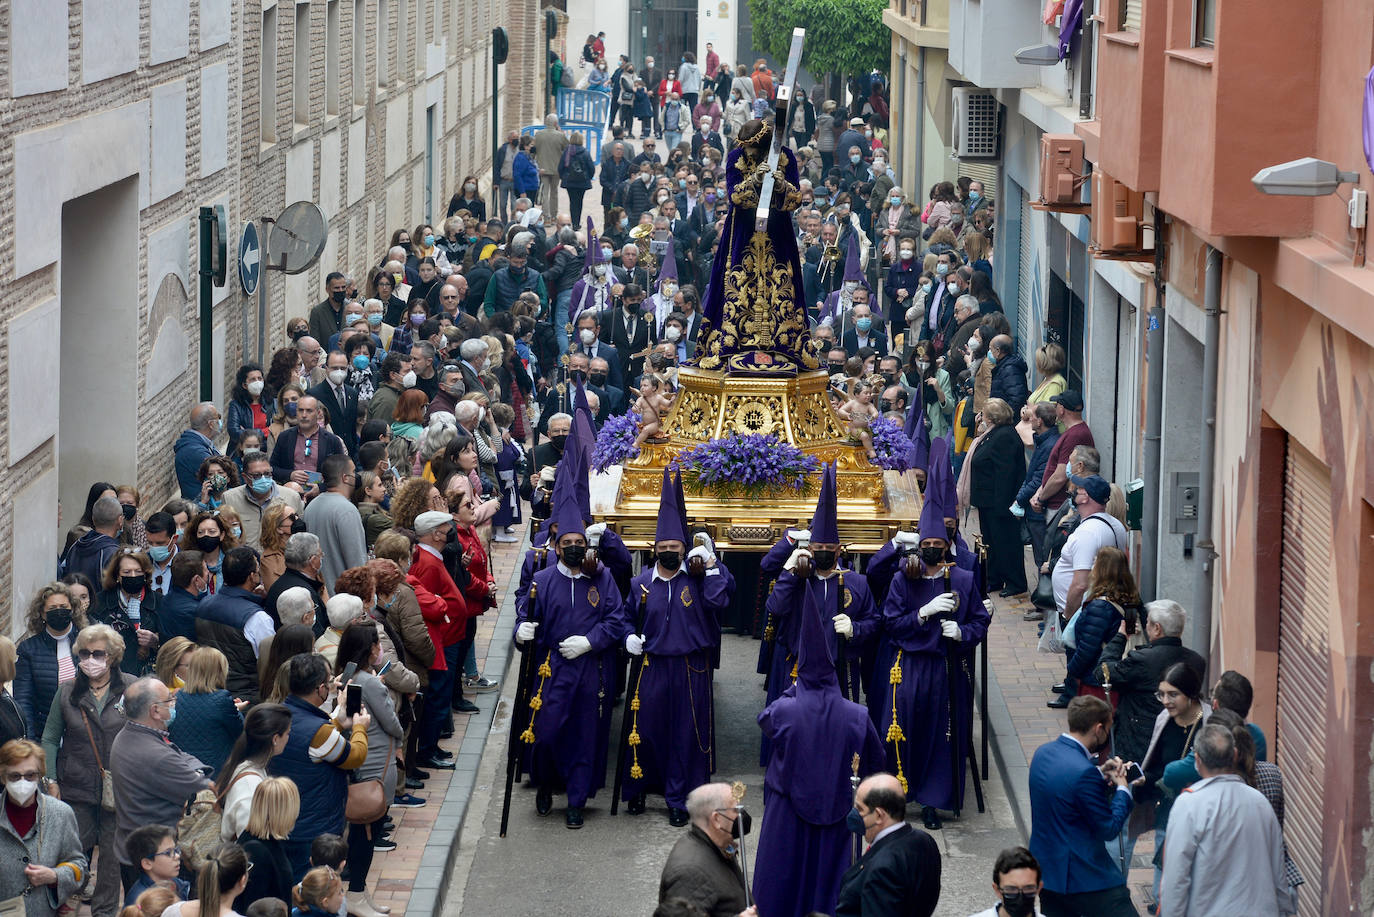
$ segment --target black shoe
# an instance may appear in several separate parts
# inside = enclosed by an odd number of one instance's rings
[[[584,824],[582,808],[570,807],[567,810],[565,823],[567,828],[572,829],[578,829],[582,828]]]
[[[640,815],[644,813],[646,808],[646,794],[640,793],[629,800],[627,806],[627,812],[632,815]]]
[[[1061,682],[1052,686],[1050,690],[1057,694],[1065,694],[1067,689],[1065,683]]]
[[[430,759],[442,761],[453,761],[455,756],[454,753],[441,748],[437,748],[430,754]]]
[[[379,852],[390,852],[398,849],[396,844],[392,839],[380,835],[373,841],[374,851]]]
[[[539,816],[546,816],[550,814],[552,807],[552,791],[541,788],[537,791],[536,800],[536,811]]]
[[[452,706],[452,710],[457,713],[466,714],[472,714],[480,712],[480,708],[465,698]]]
[[[442,770],[456,770],[456,762],[453,760],[443,760],[425,759],[417,762],[427,768]]]
[[[416,790],[425,788],[423,780],[415,777],[407,776],[404,783],[405,790]]]
[[[1024,588],[1017,590],[1012,587],[1008,587],[1003,589],[998,593],[1000,597],[1006,598],[1010,598],[1027,594]]]
[[[922,818],[924,827],[928,830],[940,830],[942,827],[942,822],[935,808],[931,806],[922,806]]]
[[[688,812],[683,809],[669,807],[669,822],[672,827],[682,827],[688,824],[690,818]]]
[[[1072,698],[1062,693],[1059,697],[1047,702],[1047,707],[1055,709],[1063,709],[1067,707],[1072,699]]]

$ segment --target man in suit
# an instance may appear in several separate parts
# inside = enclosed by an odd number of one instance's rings
[[[1067,707],[1068,732],[1037,749],[1032,760],[1029,777],[1032,821],[1029,848],[1043,869],[1042,909],[1046,917],[1138,917],[1122,872],[1109,855],[1104,843],[1118,836],[1133,806],[1124,763],[1117,757],[1098,767],[1094,755],[1109,743],[1113,715],[1111,707],[1099,697],[1078,696]]]
[[[843,346],[848,356],[854,356],[863,348],[868,347],[880,354],[888,353],[887,341],[880,324],[875,323],[868,300],[868,290],[860,287],[852,291],[853,303],[850,313],[848,326],[843,335]]]
[[[647,269],[638,263],[639,257],[639,249],[634,243],[628,243],[621,249],[620,261],[612,266],[614,277],[614,282],[626,285],[634,284],[642,290],[647,288],[649,284],[649,277]]]
[[[642,373],[643,357],[632,356],[648,349],[656,339],[654,323],[641,314],[641,305],[645,297],[644,289],[636,283],[626,283],[622,291],[619,308],[605,310],[600,318],[601,339],[613,346],[618,356],[622,380],[637,378]]]
[[[619,416],[625,412],[626,406],[624,390],[609,383],[609,363],[605,356],[598,356],[590,360],[588,377],[590,385],[605,392],[606,396],[601,403],[602,410],[597,418],[598,422],[603,422],[607,416]]]
[[[330,430],[343,442],[345,450],[351,455],[356,453],[359,404],[357,389],[344,383],[348,369],[348,359],[343,352],[336,350],[327,355],[326,362],[326,377],[324,381],[308,389],[307,394],[316,399],[328,413]]]
[[[600,313],[588,310],[579,314],[574,331],[575,338],[569,349],[569,353],[585,353],[590,360],[600,357],[605,359],[609,366],[608,380],[610,385],[623,391],[624,383],[622,379],[621,360],[616,347],[605,341],[600,328]]]
[[[859,785],[848,820],[851,831],[862,834],[868,847],[863,855],[844,875],[835,913],[836,917],[929,917],[937,906],[940,890],[941,854],[934,840],[924,831],[914,828],[905,822],[906,799],[899,781],[891,774],[879,773],[868,777]]]
[[[308,394],[297,401],[297,426],[285,429],[277,438],[270,460],[274,478],[280,484],[294,482],[302,487],[307,499],[320,493],[319,482],[322,478],[320,472],[325,459],[331,455],[348,453],[341,438],[324,430],[319,399]]]

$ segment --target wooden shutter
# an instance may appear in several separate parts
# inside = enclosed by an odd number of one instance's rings
[[[1330,677],[1329,611],[1332,599],[1330,470],[1290,438],[1285,471],[1284,537],[1281,552],[1280,612],[1276,760],[1283,772],[1285,788],[1285,832],[1289,852],[1307,881],[1299,890],[1300,917],[1317,917],[1323,912],[1322,878],[1324,874],[1323,829],[1326,731]]]

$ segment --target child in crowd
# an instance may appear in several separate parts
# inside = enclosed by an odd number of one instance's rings
[[[170,888],[176,892],[178,900],[184,900],[190,897],[190,883],[178,877],[181,865],[180,848],[177,844],[175,829],[165,825],[153,824],[134,829],[126,840],[126,848],[132,864],[137,864],[142,873],[139,879],[128,890],[124,899],[124,906],[136,906],[140,895],[151,888],[162,886]]]
[[[329,917],[344,913],[345,903],[342,883],[337,872],[332,868],[325,866],[316,866],[309,870],[300,883],[293,888],[293,906],[290,917]]]
[[[322,869],[327,869],[333,873],[336,880],[346,867],[348,846],[344,838],[336,834],[326,833],[318,836],[312,841],[310,863],[312,868],[305,878]],[[296,901],[291,913],[291,917],[314,914],[325,914],[347,917],[347,906],[341,882],[338,882],[338,899],[333,910],[300,910],[301,904]],[[306,883],[297,886],[297,892]]]
[[[512,543],[518,540],[513,530],[514,526],[522,522],[521,505],[516,484],[520,466],[525,460],[524,450],[513,436],[512,429],[515,419],[515,410],[510,406],[500,401],[491,406],[492,417],[501,434],[501,447],[497,454],[496,469],[501,504],[491,522],[496,533],[493,541],[500,543]]]

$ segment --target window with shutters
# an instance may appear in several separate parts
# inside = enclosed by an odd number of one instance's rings
[[[1194,0],[1193,47],[1214,47],[1215,27],[1215,0]]]
[[[1307,880],[1299,894],[1299,917],[1317,917],[1322,914],[1323,830],[1326,731],[1331,677],[1328,616],[1332,603],[1331,485],[1329,469],[1290,438],[1285,468],[1283,541],[1280,558],[1279,635],[1275,761],[1283,771],[1285,790],[1285,833],[1289,853]]]
[[[1119,0],[1118,7],[1118,30],[1139,32],[1141,28],[1141,16],[1143,0]]]
[[[1029,197],[1024,190],[1020,190],[1020,230],[1017,242],[1019,255],[1019,271],[1017,315],[1017,337],[1024,356],[1031,353],[1036,344],[1033,333],[1034,289],[1037,270],[1033,241],[1032,222],[1035,211],[1031,208]]]

